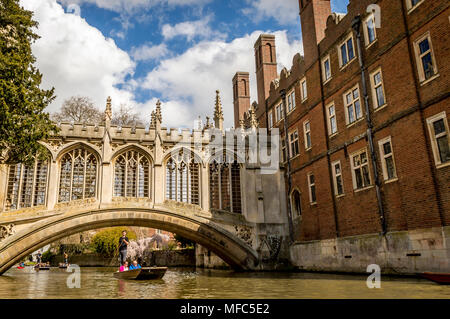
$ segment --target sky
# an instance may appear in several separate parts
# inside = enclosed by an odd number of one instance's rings
[[[107,96],[112,96],[113,112],[123,104],[130,106],[141,116],[144,122],[148,122],[158,99],[162,101],[163,126],[192,128],[199,115],[203,118],[213,115],[216,90],[220,90],[225,120],[225,127],[233,127],[232,76],[238,71],[250,72],[250,92],[252,101],[257,99],[253,44],[261,33],[270,33],[276,36],[278,71],[291,68],[293,56],[298,52],[303,53],[299,15],[298,0],[20,0],[20,4],[26,9],[34,12],[34,18],[39,24],[36,32],[42,37],[33,44],[32,49],[37,60],[36,64],[43,75],[42,87],[46,89],[54,87],[57,98],[46,110],[51,113],[59,110],[64,100],[72,96],[89,96],[99,110],[104,110]],[[333,12],[345,12],[349,0],[331,0]]]

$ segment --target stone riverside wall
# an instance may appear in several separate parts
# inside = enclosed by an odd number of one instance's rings
[[[195,261],[196,267],[200,268],[221,269],[228,269],[231,267],[218,256],[206,248],[200,245],[196,244],[195,251]]]
[[[146,253],[141,264],[144,266],[156,266],[179,267],[195,267],[195,253],[194,249],[183,249],[179,250],[159,250]],[[118,257],[110,258],[105,258],[104,256],[97,254],[85,254],[81,255],[77,255],[69,256],[69,262],[72,264],[76,264],[82,267],[119,267],[119,262]],[[56,266],[63,261],[63,256],[57,255],[51,262],[52,266]]]
[[[376,264],[380,266],[383,274],[412,274],[425,271],[450,273],[450,226],[388,233],[384,237],[378,234],[303,242],[296,242],[290,247],[291,261],[298,269],[308,271],[320,271],[343,272],[366,273],[368,264]]]

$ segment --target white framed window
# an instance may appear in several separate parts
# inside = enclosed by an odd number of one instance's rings
[[[307,85],[306,78],[304,78],[300,81],[301,97],[301,101],[304,102],[307,98]]]
[[[383,139],[378,142],[380,151],[381,162],[382,162],[383,177],[385,181],[393,180],[397,179],[396,169],[395,164],[393,150],[392,145],[391,138],[390,136]]]
[[[408,13],[410,13],[412,11],[425,1],[426,0],[406,0],[407,10],[408,8]]]
[[[289,134],[290,153],[290,157],[292,158],[298,155],[299,153],[299,146],[298,131],[296,130],[290,133]]]
[[[363,149],[351,155],[351,166],[352,170],[353,186],[355,190],[363,189],[367,187],[371,186],[371,180],[370,176],[368,159],[367,150]]]
[[[310,121],[306,121],[303,123],[304,133],[305,149],[308,150],[312,147],[311,134],[311,132]]]
[[[380,108],[386,105],[386,101],[384,87],[382,73],[381,68],[378,68],[378,69],[370,74],[370,80],[372,91],[373,102],[374,108],[375,110]]]
[[[287,111],[288,113],[295,109],[296,105],[295,104],[295,90],[292,90],[287,96],[288,105],[288,109]]]
[[[450,165],[450,134],[447,116],[445,111],[428,118],[427,119],[427,124],[431,141],[432,149],[435,163],[438,168],[445,166]]]
[[[334,103],[331,103],[326,107],[327,111],[328,121],[328,131],[330,136],[336,134],[337,132],[337,122]]]
[[[344,194],[343,180],[342,175],[342,167],[340,161],[336,161],[331,164],[332,166],[332,172],[334,183],[334,191],[336,196],[339,196]]]
[[[437,67],[434,55],[430,34],[428,31],[424,35],[414,42],[415,53],[418,70],[419,78],[420,82],[424,82],[432,79],[436,77],[438,73]]]
[[[344,41],[340,44],[338,48],[339,58],[341,68],[345,66],[350,62],[356,57],[354,47],[353,36],[351,32]]]
[[[276,106],[276,120],[277,122],[281,121],[284,117],[283,106],[281,102],[280,104]]]
[[[269,128],[272,128],[273,126],[273,115],[272,111],[269,111],[268,116],[268,124]]]
[[[359,91],[359,86],[357,85],[345,93],[343,97],[344,99],[347,126],[353,123],[362,118],[363,114],[361,107]]]
[[[365,39],[366,47],[369,46],[375,42],[377,38],[376,30],[375,17],[375,16],[372,12],[364,21],[363,26],[364,35]]]
[[[328,55],[322,59],[322,72],[323,82],[325,83],[330,80],[332,76],[331,69],[331,63],[330,56]]]
[[[308,181],[309,194],[310,200],[310,204],[315,204],[317,201],[316,195],[315,176],[311,173],[310,173],[307,175]]]

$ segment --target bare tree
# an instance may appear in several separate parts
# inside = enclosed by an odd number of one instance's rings
[[[113,112],[113,115],[111,123],[115,125],[126,126],[134,126],[132,125],[140,126],[144,126],[144,123],[141,118],[139,114],[133,111],[132,107],[125,104],[121,104],[119,110],[115,112]]]
[[[102,113],[95,107],[93,103],[89,97],[79,96],[73,96],[63,102],[60,112],[54,113],[51,119],[57,122],[69,121],[73,121],[76,123],[82,123],[84,122],[92,124],[101,122],[103,118]]]

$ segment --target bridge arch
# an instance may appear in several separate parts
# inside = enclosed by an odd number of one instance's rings
[[[72,212],[54,216],[38,222],[31,227],[18,232],[5,240],[0,245],[0,275],[6,271],[19,261],[33,252],[46,245],[57,240],[80,232],[104,227],[123,226],[135,226],[156,228],[179,234],[184,237],[194,241],[214,252],[232,267],[238,270],[247,270],[254,269],[258,263],[258,256],[253,249],[236,236],[211,223],[206,219],[193,214],[185,213],[179,213],[173,210],[165,208],[152,209],[134,208],[122,208],[118,209],[97,209],[78,212]]]

